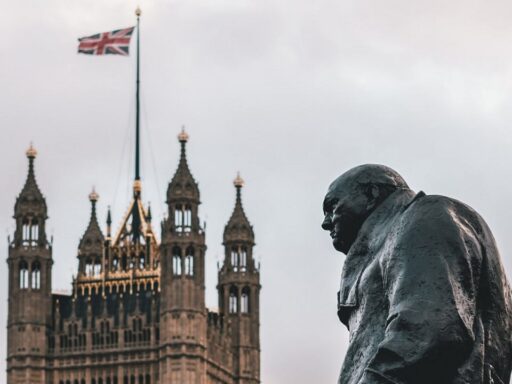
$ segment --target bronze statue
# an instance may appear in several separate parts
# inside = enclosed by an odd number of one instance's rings
[[[343,174],[330,185],[323,204],[325,218],[321,227],[330,232],[335,249],[346,254],[338,297],[338,317],[350,331],[350,343],[339,378],[338,384],[508,384],[512,367],[512,299],[510,289],[492,233],[483,219],[469,206],[450,198],[413,192],[397,172],[383,165],[361,165]]]

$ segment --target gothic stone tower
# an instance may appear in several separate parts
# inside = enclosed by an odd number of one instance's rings
[[[224,230],[224,238],[225,256],[223,265],[219,272],[218,280],[219,302],[220,312],[231,322],[233,329],[233,339],[232,344],[234,359],[234,370],[235,382],[239,384],[256,384],[260,382],[259,308],[259,293],[261,288],[259,272],[253,256],[254,238],[253,229],[247,218],[242,206],[241,191],[244,183],[238,174],[234,182],[236,190],[236,201],[234,210]]]
[[[9,273],[8,294],[8,335],[7,378],[9,384],[46,384],[47,344],[51,321],[51,287],[52,249],[46,238],[45,225],[47,218],[47,208],[45,200],[36,182],[34,171],[34,161],[37,153],[31,146],[27,152],[29,163],[28,175],[24,186],[16,201],[14,216],[16,223],[14,238],[9,245],[8,265]]]
[[[206,384],[206,329],[207,323],[205,301],[205,233],[201,227],[198,215],[198,207],[200,203],[199,189],[188,167],[186,155],[186,144],[189,136],[183,130],[178,138],[181,145],[181,154],[178,168],[168,187],[167,194],[168,218],[162,222],[161,260],[162,264],[161,273],[161,344],[160,369],[161,383],[179,383]]]
[[[86,229],[79,242],[77,257],[79,266],[69,294],[51,292],[52,250],[44,232],[48,209],[35,180],[34,169],[35,149],[29,148],[29,175],[15,205],[16,229],[13,240],[9,242],[9,294],[7,384],[260,384],[259,311],[259,272],[253,259],[254,233],[242,207],[241,192],[243,182],[239,177],[235,180],[236,194],[235,208],[224,231],[225,260],[219,272],[219,311],[207,309],[205,305],[205,233],[199,222],[198,209],[200,202],[199,188],[188,167],[186,153],[187,135],[183,130],[178,137],[181,148],[179,164],[167,190],[168,218],[162,221],[160,243],[152,227],[151,209],[142,204],[142,180],[135,178],[131,201],[117,231],[112,234],[110,209],[107,215],[107,228],[104,234],[98,222],[98,195],[94,190],[89,196],[91,211]]]

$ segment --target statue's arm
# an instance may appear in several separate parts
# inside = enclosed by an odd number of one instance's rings
[[[367,368],[360,384],[387,383],[406,384],[451,382],[458,368],[472,350],[474,339],[473,328],[479,271],[482,257],[479,243],[472,230],[448,212],[436,210],[431,207],[433,211],[418,212],[408,219],[403,227],[397,231],[397,241],[389,257],[382,260],[381,265],[384,286],[389,302],[389,314],[385,330],[385,336],[375,356]]]

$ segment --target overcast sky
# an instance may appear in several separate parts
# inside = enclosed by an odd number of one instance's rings
[[[511,199],[512,127],[512,6],[510,1],[425,1],[407,0],[372,1],[317,0],[143,0],[142,6],[142,172],[144,201],[151,201],[156,224],[163,217],[166,186],[175,171],[179,154],[176,136],[184,123],[189,133],[189,164],[202,192],[201,218],[207,221],[207,305],[217,307],[216,264],[222,255],[222,231],[234,205],[233,179],[239,169],[246,182],[242,200],[256,234],[255,254],[262,265],[261,320],[262,374],[263,384],[334,383],[347,346],[347,332],[337,320],[335,298],[344,256],[332,250],[329,235],[321,230],[323,196],[330,181],[344,171],[362,163],[382,163],[397,169],[414,189],[459,198],[480,212],[492,228],[510,277],[512,273]],[[98,213],[103,222],[110,204],[116,228],[129,202],[133,173],[134,57],[94,57],[76,54],[78,37],[133,25],[136,0],[21,0],[3,2],[0,29],[0,176],[3,188],[0,201],[0,248],[7,259],[7,235],[13,233],[13,205],[27,174],[25,151],[32,140],[39,153],[36,163],[37,179],[49,206],[48,232],[54,236],[54,290],[70,289],[71,275],[77,271],[77,244],[88,222],[90,207],[87,196],[94,184],[99,194]],[[1,370],[5,369],[7,298],[7,266],[3,262],[0,272],[3,288],[0,293],[0,320]]]

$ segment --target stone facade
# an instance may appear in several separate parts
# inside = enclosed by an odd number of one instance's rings
[[[168,187],[167,194],[168,215],[161,224],[161,240],[159,244],[152,227],[151,209],[142,205],[140,180],[135,181],[132,201],[117,233],[111,233],[112,222],[109,211],[105,235],[98,224],[96,209],[98,194],[90,193],[91,209],[90,221],[78,247],[78,270],[73,282],[71,295],[52,294],[52,246],[46,235],[47,205],[35,179],[34,166],[36,151],[31,147],[27,152],[29,168],[26,182],[15,204],[16,231],[9,245],[8,263],[9,277],[7,384],[255,384],[260,383],[259,300],[260,284],[259,268],[253,259],[254,233],[242,207],[241,193],[243,182],[239,177],[235,180],[236,196],[235,208],[225,228],[224,235],[225,258],[218,274],[219,311],[209,311],[205,305],[205,234],[198,215],[200,196],[198,187],[188,167],[186,153],[187,134],[183,130],[179,137],[181,152],[178,168]]]

